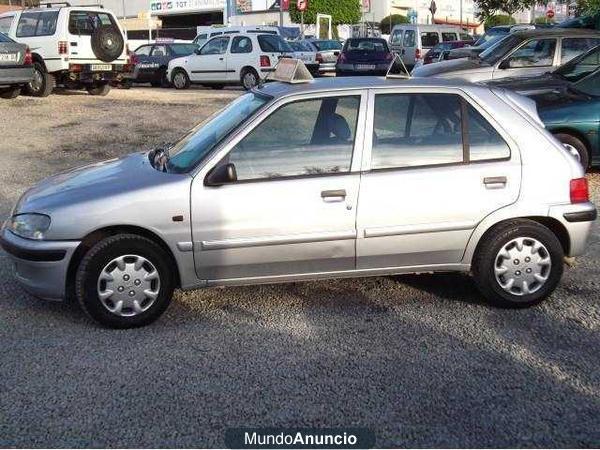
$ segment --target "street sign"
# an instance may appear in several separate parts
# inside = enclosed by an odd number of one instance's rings
[[[296,9],[299,11],[303,12],[307,10],[308,6],[308,0],[298,0],[297,2]]]
[[[282,3],[282,9],[285,11],[289,11],[290,0],[280,0]]]
[[[555,15],[555,14],[554,10],[550,9],[548,11],[547,9],[546,16],[547,18],[552,19]]]

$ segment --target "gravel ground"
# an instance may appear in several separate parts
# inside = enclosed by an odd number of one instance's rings
[[[8,258],[0,250],[0,447],[223,447],[226,428],[251,426],[370,427],[375,431],[378,447],[597,447],[600,442],[600,228],[596,224],[587,255],[566,271],[562,284],[550,300],[533,309],[518,311],[494,309],[484,303],[468,277],[460,275],[386,277],[179,292],[164,317],[152,326],[136,330],[110,331],[92,324],[74,305],[40,301],[26,294],[13,279]],[[65,93],[44,99],[21,98],[1,104],[0,218],[6,217],[17,198],[31,184],[56,171],[170,141],[239,94],[237,90],[179,92],[137,87],[129,91],[113,91],[106,99]],[[594,198],[600,199],[600,173],[590,174]]]

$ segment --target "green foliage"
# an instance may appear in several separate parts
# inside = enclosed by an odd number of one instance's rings
[[[540,16],[535,18],[535,23],[538,24],[553,24],[555,23],[554,19],[548,19],[544,16]]]
[[[517,23],[513,18],[507,15],[491,15],[485,19],[484,25],[486,29],[496,26],[503,25],[508,25]]]
[[[304,13],[304,24],[316,24],[316,13],[332,15],[332,25],[349,24],[355,24],[359,22],[361,18],[361,7],[359,1],[355,0],[309,0],[308,8]],[[297,1],[291,0],[289,12],[293,23],[301,23],[301,14],[296,7]]]
[[[380,30],[382,34],[390,34],[391,30],[394,26],[399,24],[410,23],[409,19],[406,16],[398,14],[393,14],[382,19],[380,26]]]
[[[522,10],[531,8],[538,0],[474,0],[479,10],[478,15],[479,19],[485,20],[489,17],[495,15],[499,12],[503,12],[511,15]]]
[[[578,3],[578,12],[582,15],[588,15],[592,16],[600,14],[600,0],[580,0]]]

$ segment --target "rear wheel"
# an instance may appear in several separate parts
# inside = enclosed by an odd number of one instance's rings
[[[474,257],[472,267],[473,275],[477,286],[481,292],[490,302],[503,307],[522,308],[534,305],[542,301],[554,291],[562,276],[564,252],[559,240],[552,231],[534,221],[522,219],[503,223],[497,226],[485,235]]]
[[[242,71],[241,76],[241,81],[242,85],[246,90],[250,90],[256,87],[259,83],[259,78],[258,74],[253,68],[247,68]]]
[[[33,80],[26,86],[25,91],[28,95],[36,97],[46,97],[50,95],[55,87],[56,84],[55,77],[47,72],[44,66],[39,62],[35,62],[33,66]]]
[[[140,236],[129,234],[123,234],[105,238],[90,249],[81,262],[77,270],[75,290],[78,301],[85,312],[102,325],[114,328],[129,328],[143,326],[155,321],[166,309],[170,303],[174,288],[174,279],[170,264],[171,258],[160,246],[151,240]]]
[[[186,72],[182,69],[176,69],[172,76],[172,83],[176,90],[181,90],[188,89],[191,84],[189,77]]]
[[[102,83],[104,84],[95,85],[86,88],[89,94],[95,96],[107,96],[110,91],[110,85],[107,83]]]
[[[574,156],[578,159],[584,169],[587,170],[589,167],[589,154],[588,150],[586,146],[581,140],[574,136],[569,134],[563,133],[557,133],[555,136],[567,149]]]
[[[11,87],[11,88],[0,90],[0,98],[7,99],[13,99],[17,97],[18,97],[21,92],[21,88],[19,87]]]

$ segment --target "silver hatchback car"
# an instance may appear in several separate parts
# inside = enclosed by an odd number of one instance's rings
[[[337,79],[327,78],[301,84],[271,83],[239,97],[222,111],[190,131],[169,149],[135,154],[62,173],[39,183],[23,195],[1,232],[1,244],[15,262],[17,279],[35,296],[59,300],[73,294],[90,317],[109,327],[136,327],[155,321],[169,305],[174,289],[292,281],[310,279],[444,271],[471,272],[483,296],[500,306],[525,307],[542,301],[557,287],[563,271],[563,257],[581,255],[597,210],[588,198],[587,183],[579,163],[543,127],[531,101],[503,90],[438,79],[405,80],[365,77]]]

